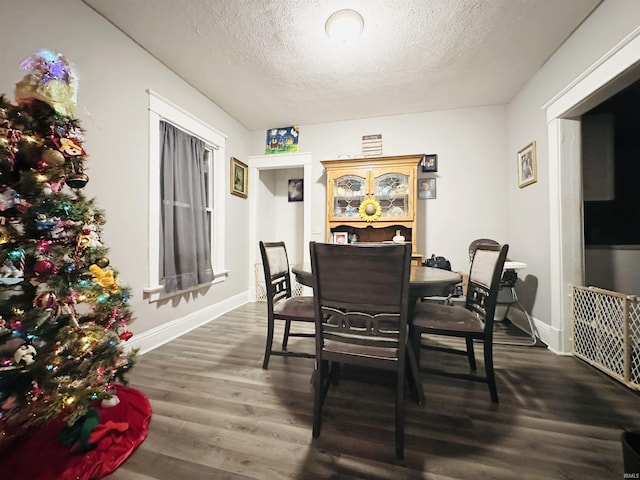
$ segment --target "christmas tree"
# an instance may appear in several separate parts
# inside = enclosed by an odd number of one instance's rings
[[[73,115],[76,87],[75,76],[69,63],[63,56],[47,51],[41,51],[25,60],[21,65],[27,72],[23,80],[16,85],[15,104],[0,95],[0,442],[26,427],[36,426],[62,415],[70,427],[87,413],[94,401],[113,398],[115,390],[114,381],[124,382],[124,374],[133,364],[135,352],[126,353],[123,344],[132,334],[127,328],[133,318],[128,304],[129,290],[119,283],[117,272],[111,267],[102,238],[105,216],[92,199],[86,198],[81,191],[89,179],[85,171],[86,152],[83,147],[83,129]]]

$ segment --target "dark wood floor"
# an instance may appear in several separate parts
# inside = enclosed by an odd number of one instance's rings
[[[494,349],[500,404],[492,405],[485,385],[422,374],[427,403],[419,407],[407,394],[404,461],[395,460],[393,441],[393,381],[369,372],[344,370],[340,384],[329,392],[324,411],[322,435],[312,440],[312,391],[310,380],[314,360],[273,356],[268,371],[261,368],[266,326],[263,302],[241,307],[141,357],[130,377],[131,385],[147,395],[154,410],[147,439],[109,480],[241,479],[475,479],[623,479],[623,463],[620,441],[622,429],[640,429],[639,395],[572,357],[556,356],[545,349],[499,345]],[[422,364],[442,362],[459,363],[432,352],[423,352]],[[312,348],[310,339],[299,338],[294,343],[306,342]]]

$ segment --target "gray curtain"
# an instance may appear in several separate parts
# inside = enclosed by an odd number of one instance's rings
[[[213,275],[206,208],[206,193],[203,169],[205,156],[205,142],[181,130],[162,120],[160,124],[161,224],[161,243],[160,247],[161,281],[167,293],[190,288],[213,281]]]

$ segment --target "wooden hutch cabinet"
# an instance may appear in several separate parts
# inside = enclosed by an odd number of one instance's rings
[[[335,232],[347,233],[350,242],[354,240],[358,242],[380,242],[391,241],[398,230],[405,240],[412,243],[412,263],[417,265],[421,263],[423,256],[416,251],[416,241],[417,225],[416,220],[417,182],[416,177],[417,167],[424,154],[340,160],[326,160],[321,162],[326,170],[327,184],[327,208],[326,241],[330,242]],[[376,208],[369,207],[369,211],[377,210],[373,215],[377,219],[363,218],[359,210],[362,202],[373,203]]]

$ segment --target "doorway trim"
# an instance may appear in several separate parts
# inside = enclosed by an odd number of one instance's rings
[[[264,170],[270,170],[296,168],[303,168],[303,181],[305,186],[311,185],[313,154],[309,153],[295,153],[290,154],[280,154],[253,156],[248,156],[249,176],[249,185],[248,192],[255,192],[249,195],[249,271],[248,275],[249,281],[249,297],[252,302],[256,302],[256,286],[254,269],[257,262],[258,252],[257,226],[258,222],[258,197],[259,171]],[[305,195],[303,203],[303,244],[308,245],[311,240],[311,219],[313,199],[311,195]],[[308,248],[304,248],[304,261],[309,262]]]
[[[582,186],[580,140],[580,116],[603,101],[640,78],[640,26],[617,44],[545,105],[548,128],[550,235],[550,269],[551,321],[552,329],[558,332],[558,337],[552,340],[550,347],[560,352],[570,352],[572,331],[571,324],[572,310],[571,285],[581,285],[584,281],[584,249],[582,219]]]

